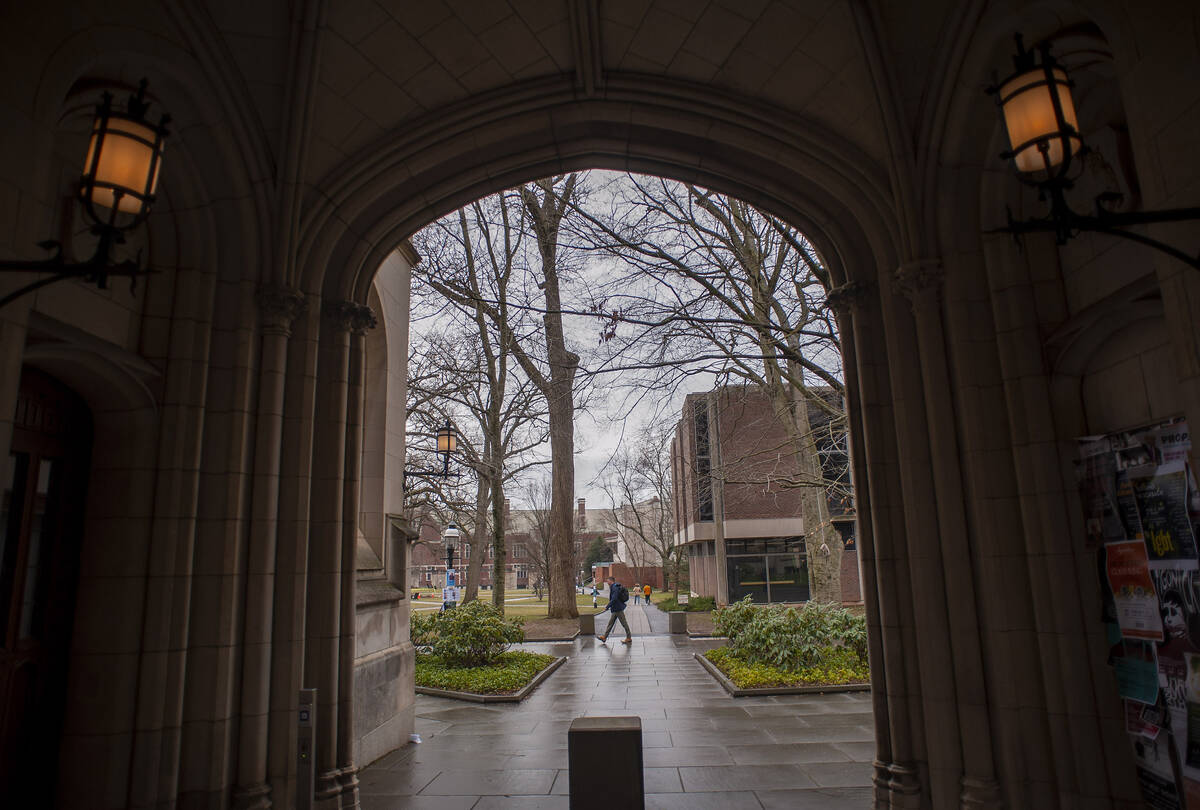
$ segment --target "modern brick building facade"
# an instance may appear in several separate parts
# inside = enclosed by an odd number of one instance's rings
[[[749,596],[760,602],[806,601],[810,594],[800,488],[796,486],[799,469],[784,426],[774,414],[767,396],[755,387],[729,387],[687,396],[672,444],[673,504],[677,542],[687,545],[691,590],[700,595],[716,597],[719,604]],[[847,543],[841,560],[843,602],[861,601],[852,505],[843,489],[829,492],[830,515]],[[825,477],[845,478],[844,448],[818,441]],[[815,432],[827,417],[809,408]]]

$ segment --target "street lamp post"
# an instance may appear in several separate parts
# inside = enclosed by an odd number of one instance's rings
[[[455,523],[450,522],[442,534],[446,549],[446,582],[443,601],[443,610],[457,605],[457,589],[453,569],[456,544],[461,536],[460,531]]]

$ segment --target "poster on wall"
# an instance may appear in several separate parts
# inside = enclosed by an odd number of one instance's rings
[[[1154,583],[1150,576],[1150,559],[1146,552],[1146,544],[1140,540],[1121,541],[1104,545],[1105,565],[1109,578],[1109,587],[1112,591],[1112,599],[1117,609],[1117,624],[1121,626],[1121,637],[1126,638],[1138,638],[1143,641],[1163,641],[1163,622],[1158,613],[1158,595],[1154,590]]]
[[[1188,505],[1188,483],[1185,462],[1178,460],[1137,472],[1129,471],[1144,538],[1151,562],[1168,561],[1195,561],[1198,555]]]
[[[1154,740],[1139,735],[1131,738],[1141,791],[1147,807],[1156,810],[1180,810],[1182,806],[1176,782],[1170,749],[1169,738],[1165,735],[1160,735]]]
[[[1148,641],[1122,639],[1110,649],[1110,663],[1113,667],[1120,695],[1127,700],[1150,706],[1156,705],[1158,699],[1160,682],[1155,645]]]
[[[1156,641],[1163,641],[1163,631],[1156,592],[1150,574],[1148,556],[1145,543],[1139,539],[1105,544],[1107,578],[1116,608],[1118,622],[1123,638]]]
[[[1119,511],[1116,482],[1116,465],[1109,440],[1102,437],[1080,440],[1080,460],[1076,462],[1076,470],[1085,516],[1085,546],[1090,552],[1105,543],[1128,539]]]

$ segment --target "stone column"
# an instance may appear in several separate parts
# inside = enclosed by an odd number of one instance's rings
[[[309,294],[304,312],[294,320],[288,345],[288,361],[285,388],[279,500],[272,641],[270,745],[268,759],[273,802],[280,807],[295,807],[298,690],[316,685],[305,665],[310,528],[313,511],[311,506],[318,389],[318,365],[322,316],[319,296]]]
[[[258,400],[256,413],[250,532],[247,567],[237,771],[237,785],[233,797],[234,808],[268,808],[272,806],[267,767],[269,727],[273,609],[279,498],[279,483],[288,341],[293,320],[304,311],[306,300],[298,291],[274,287],[260,289],[257,295],[261,333]]]
[[[876,289],[863,282],[851,281],[829,291],[827,302],[837,315],[843,354],[858,530],[859,558],[868,623],[868,645],[872,676],[872,692],[877,750],[874,765],[874,803],[877,808],[921,807],[920,781],[914,763],[922,754],[915,742],[920,736],[909,707],[920,695],[911,673],[913,656],[904,655],[909,643],[902,628],[911,623],[906,569],[898,562],[903,557],[895,545],[903,541],[887,530],[886,504],[872,496],[888,486],[886,466],[878,463],[886,459],[887,431],[894,430],[888,406],[891,394],[878,385],[882,378],[877,372],[884,337],[877,332],[880,319]],[[868,466],[866,448],[869,443],[876,448],[876,467]]]
[[[880,473],[892,476],[889,486],[881,487],[878,494],[890,501],[884,505],[887,529],[875,531],[880,544],[887,540],[901,585],[907,592],[908,605],[900,604],[901,612],[912,610],[900,627],[907,658],[915,659],[913,667],[906,667],[912,714],[911,730],[893,725],[894,736],[913,734],[913,751],[923,753],[913,764],[924,792],[921,806],[950,807],[960,802],[962,767],[962,729],[958,712],[950,623],[951,606],[946,601],[945,569],[943,564],[926,408],[915,322],[908,301],[899,293],[893,273],[881,274],[880,313],[884,331],[883,347],[887,358],[886,369],[876,369],[875,374],[886,373],[894,446],[885,449],[893,459]],[[908,762],[899,761],[895,773],[901,783],[912,778]]]
[[[939,260],[916,260],[901,265],[895,273],[896,285],[910,301],[914,317],[924,393],[945,594],[945,603],[951,607],[948,617],[950,632],[947,640],[953,653],[954,683],[964,756],[960,800],[963,807],[1000,808],[1001,796],[995,774],[984,667],[970,535],[966,519],[963,484],[957,436],[958,421],[953,402],[941,305],[944,271]]]
[[[356,654],[356,560],[362,449],[365,372],[365,338],[367,331],[378,323],[370,307],[358,306],[349,311],[351,333],[347,395],[347,417],[344,465],[341,552],[342,567],[338,694],[338,767],[342,809],[358,807],[358,788],[357,767],[354,761],[355,738],[354,721],[354,670]]]
[[[725,495],[722,441],[720,431],[720,391],[710,392],[708,399],[708,421],[711,495],[713,503],[713,515],[715,563],[716,603],[720,605],[729,604],[728,572],[725,533]]]
[[[343,563],[343,477],[346,451],[350,337],[357,305],[344,301],[325,304],[319,348],[313,473],[311,480],[311,518],[309,534],[307,621],[305,653],[305,683],[317,687],[316,791],[317,807],[338,809],[342,790],[339,767],[339,688]]]

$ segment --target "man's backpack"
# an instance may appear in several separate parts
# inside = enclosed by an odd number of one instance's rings
[[[623,586],[618,584],[618,586],[620,589],[618,593],[618,600],[622,603],[627,603],[629,599],[629,593],[628,589]]]

